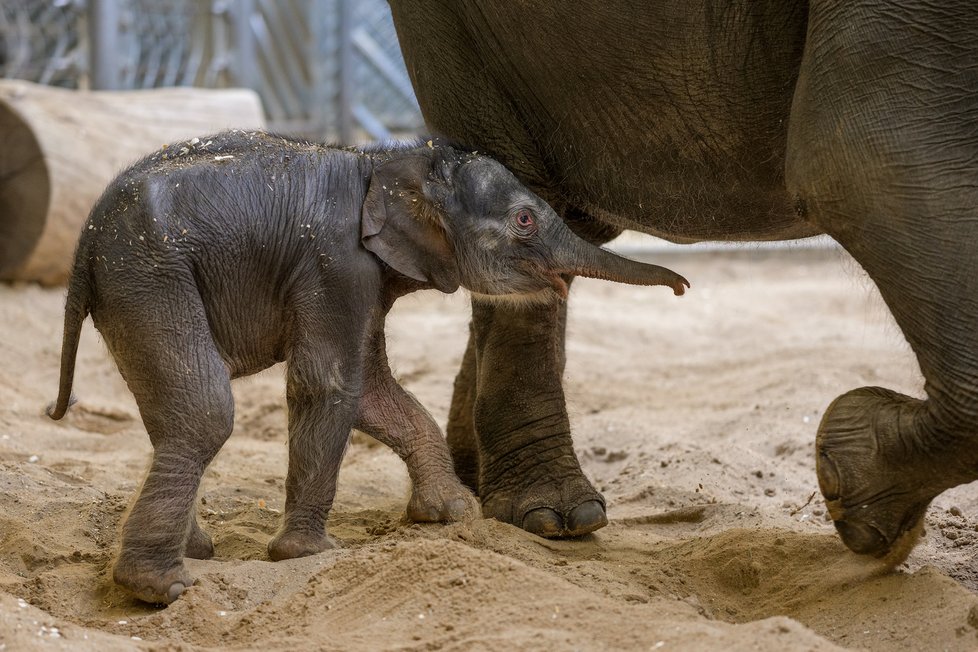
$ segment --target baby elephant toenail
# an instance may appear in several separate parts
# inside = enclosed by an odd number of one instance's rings
[[[170,603],[174,602],[185,590],[186,588],[184,584],[180,582],[172,583],[167,593],[167,602]]]

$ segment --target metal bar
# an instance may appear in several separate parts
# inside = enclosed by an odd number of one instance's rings
[[[283,78],[276,69],[277,63],[263,13],[259,12],[254,18],[254,34],[255,38],[257,63],[262,66],[263,73],[262,96],[265,102],[266,113],[271,120],[296,114],[291,105],[290,90]]]
[[[251,23],[254,15],[254,0],[238,0],[231,5],[234,26],[235,78],[236,84],[247,88],[258,89],[258,63],[256,53],[255,33]]]
[[[284,88],[288,89],[294,97],[294,104],[290,111],[292,115],[301,114],[308,103],[307,82],[307,74],[304,68],[305,62],[304,42],[308,42],[308,37],[304,38],[301,33],[290,32],[285,22],[288,14],[294,9],[292,3],[271,3],[266,0],[262,4],[262,14],[269,37],[263,48],[268,60],[274,63],[276,77],[281,78]]]
[[[119,70],[117,64],[117,56],[119,44],[119,8],[117,0],[89,0],[89,60],[91,88],[95,90],[118,90],[120,86]]]
[[[311,5],[316,5],[321,3],[313,0],[312,2],[289,2],[280,4],[278,14],[283,27],[290,36],[289,40],[295,57],[294,62],[302,79],[309,79],[309,62],[307,58],[307,45],[312,37],[312,26],[311,19],[314,9]]]
[[[194,86],[199,78],[204,56],[204,49],[208,42],[212,24],[214,18],[209,10],[199,3],[194,14],[190,47],[184,67],[179,76],[174,83],[180,86]]]
[[[364,28],[360,27],[355,30],[351,38],[356,48],[381,76],[406,99],[413,104],[417,101],[409,79],[406,75],[383,50],[379,44]]]
[[[195,22],[193,12],[193,5],[183,11],[185,29],[181,35],[167,34],[169,45],[167,55],[159,78],[158,85],[165,87],[176,85],[183,66],[185,57],[195,39]]]
[[[50,84],[55,74],[68,66],[66,62],[69,44],[69,39],[68,30],[66,25],[62,25],[57,29],[53,48],[48,56],[48,60],[45,65],[41,74],[37,81],[42,84]],[[59,18],[63,21],[63,14],[54,14],[49,18],[41,16],[52,23],[56,22]]]
[[[339,60],[338,75],[339,73],[337,100],[338,135],[341,143],[345,145],[352,144],[354,137],[354,117],[353,113],[354,95],[354,51],[352,39],[352,33],[354,28],[353,19],[353,7],[352,0],[338,0],[338,14],[337,29]]]
[[[164,50],[173,51],[175,47],[164,47],[160,40],[167,38],[164,34],[166,30],[166,17],[150,13],[146,18],[146,25],[150,34],[154,36],[153,41],[140,48],[138,59],[142,59],[138,72],[142,76],[141,80],[137,79],[136,87],[145,89],[152,88],[158,85],[160,72],[166,66],[163,62]],[[153,33],[162,26],[159,34]],[[139,43],[140,47],[145,44]]]
[[[386,127],[367,107],[359,103],[350,108],[353,116],[359,124],[369,134],[372,139],[379,140],[391,140],[392,134]]]
[[[309,4],[307,16],[309,27],[309,37],[305,44],[309,69],[309,105],[307,111],[310,121],[314,126],[312,133],[320,139],[326,138],[330,126],[327,116],[330,112],[329,79],[328,49],[331,36],[327,26],[329,6],[326,1],[315,0]]]
[[[228,22],[234,19],[229,19],[227,5],[223,2],[214,1],[211,6],[211,34],[212,50],[206,64],[202,78],[201,85],[205,87],[218,87],[221,76],[231,64]],[[239,67],[236,62],[233,67]]]
[[[0,36],[4,42],[6,59],[0,63],[0,69],[4,78],[26,77],[25,71],[30,60],[31,49],[29,36],[31,27],[30,18],[26,11],[22,8],[18,7],[14,14],[14,21],[8,21],[6,10],[0,13]]]

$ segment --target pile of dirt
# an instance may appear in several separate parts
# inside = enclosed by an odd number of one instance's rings
[[[264,548],[279,524],[284,498],[286,415],[281,367],[235,383],[237,414],[234,434],[205,476],[198,513],[216,542],[215,560],[187,562],[199,583],[167,609],[140,604],[111,583],[110,566],[121,519],[145,471],[150,448],[133,400],[89,322],[82,338],[75,388],[79,401],[63,422],[48,421],[41,410],[56,394],[64,292],[27,285],[0,286],[0,356],[0,609],[0,650],[251,649],[677,649],[688,650],[975,649],[978,645],[978,577],[972,568],[978,532],[978,490],[964,486],[939,497],[928,517],[926,538],[896,573],[846,551],[828,522],[814,476],[813,436],[822,411],[835,396],[856,386],[881,384],[918,396],[922,385],[913,357],[868,281],[835,250],[658,255],[656,260],[688,276],[694,288],[679,300],[666,291],[579,279],[571,299],[566,384],[576,446],[586,472],[607,497],[611,524],[592,536],[566,541],[548,541],[496,521],[479,519],[444,526],[407,524],[402,517],[409,490],[404,466],[388,449],[356,434],[344,464],[329,529],[344,547],[305,559],[268,562]],[[467,335],[467,299],[429,292],[400,300],[389,321],[390,354],[398,377],[444,424],[454,376]]]

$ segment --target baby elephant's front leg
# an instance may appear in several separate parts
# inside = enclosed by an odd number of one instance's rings
[[[283,524],[279,532],[268,544],[269,557],[275,561],[311,555],[337,546],[326,532],[325,522],[335,496],[339,469],[353,425],[356,403],[356,394],[347,383],[336,382],[336,378],[321,378],[317,381],[290,365],[287,395],[289,411],[289,464],[286,482],[286,499]]]
[[[406,463],[413,486],[412,494],[407,509],[407,517],[416,522],[449,522],[477,516],[480,512],[477,500],[456,476],[449,450],[438,426],[420,402],[396,382],[390,373],[383,334],[376,334],[370,348],[371,356],[367,363],[364,391],[360,403],[356,428],[370,435],[389,447]]]

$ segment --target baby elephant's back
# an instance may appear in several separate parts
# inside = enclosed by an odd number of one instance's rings
[[[215,136],[173,144],[151,155],[120,175],[109,187],[96,206],[83,233],[79,256],[86,256],[99,295],[111,294],[113,305],[147,301],[181,301],[182,292],[203,303],[214,336],[231,365],[242,373],[278,360],[296,296],[346,286],[352,267],[360,265],[370,256],[359,247],[359,212],[367,184],[356,154],[277,138],[257,132],[229,132]]]
[[[82,236],[103,254],[116,253],[118,259],[128,253],[138,259],[143,250],[158,254],[170,252],[191,258],[257,255],[270,246],[277,249],[281,263],[308,248],[295,246],[319,237],[333,243],[346,237],[359,238],[350,220],[359,220],[359,206],[366,191],[365,173],[356,154],[327,147],[294,141],[258,132],[234,131],[167,145],[145,158],[115,178],[94,208]]]

